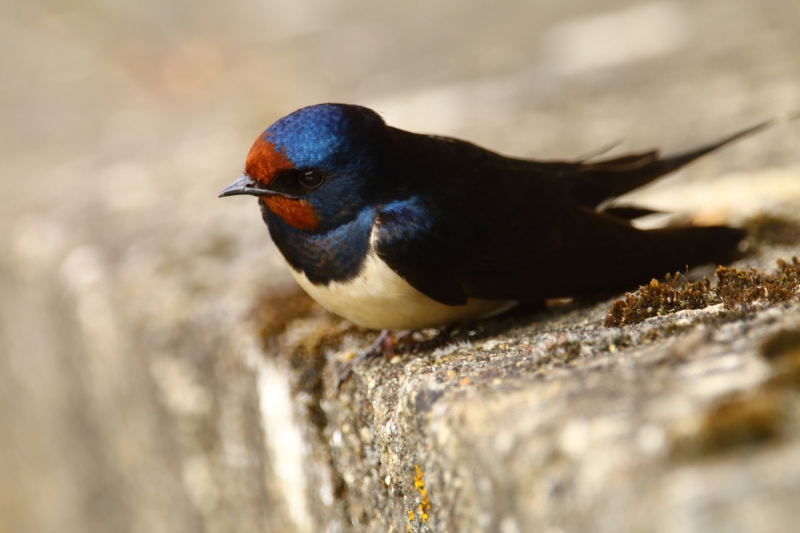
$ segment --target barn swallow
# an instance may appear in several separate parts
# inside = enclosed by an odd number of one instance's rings
[[[729,143],[768,126],[768,121],[692,151],[661,158],[657,150],[598,161],[536,161],[503,156],[465,141],[447,137],[418,134],[388,126],[378,114],[365,107],[342,104],[322,104],[303,108],[277,121],[258,137],[247,155],[244,173],[218,196],[256,195],[272,238],[299,284],[322,306],[362,327],[387,330],[413,330],[469,321],[500,313],[520,303],[540,302],[548,298],[575,297],[626,290],[665,274],[730,257],[746,234],[743,230],[724,226],[637,229],[630,221],[651,211],[634,207],[613,207],[613,200]]]

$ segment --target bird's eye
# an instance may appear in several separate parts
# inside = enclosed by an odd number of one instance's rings
[[[318,170],[308,170],[302,172],[299,176],[299,182],[305,187],[309,189],[314,189],[320,186],[324,182],[325,178],[325,174]]]

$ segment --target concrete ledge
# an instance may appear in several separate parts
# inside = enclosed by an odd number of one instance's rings
[[[762,345],[781,331],[800,331],[800,305],[792,303],[746,313],[733,313],[717,307],[659,317],[625,329],[601,326],[610,301],[592,306],[568,308],[535,315],[503,318],[476,325],[471,341],[416,355],[405,355],[360,366],[338,395],[335,387],[338,363],[369,342],[370,335],[315,308],[285,324],[285,331],[268,335],[265,355],[269,369],[289,381],[284,405],[292,404],[292,421],[305,443],[301,454],[288,442],[280,461],[294,461],[294,472],[304,472],[302,505],[309,515],[297,524],[315,531],[660,531],[791,531],[800,516],[800,404],[798,372],[762,356]],[[748,263],[771,263],[775,250]],[[800,344],[789,343],[785,353],[800,353]],[[265,433],[284,430],[266,424]]]

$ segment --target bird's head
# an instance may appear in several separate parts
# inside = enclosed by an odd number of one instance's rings
[[[310,232],[326,231],[353,219],[371,200],[386,157],[386,126],[381,117],[371,110],[360,106],[341,104],[321,104],[300,109],[277,121],[257,138],[247,157],[244,174],[221,193],[219,197],[243,194],[253,195],[262,199],[267,209],[297,229]]]

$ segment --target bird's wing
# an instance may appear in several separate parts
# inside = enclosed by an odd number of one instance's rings
[[[412,201],[393,204],[379,212],[373,234],[373,246],[382,260],[416,289],[434,300],[449,305],[463,305],[470,298],[496,300],[539,301],[546,298],[587,295],[630,288],[670,272],[683,271],[686,267],[716,260],[734,251],[745,232],[728,227],[691,227],[644,231],[636,229],[625,221],[573,204],[564,210],[558,225],[547,242],[538,240],[537,231],[522,224],[517,232],[503,230],[484,235],[474,234],[468,239],[454,237],[443,224]]]
[[[439,259],[447,246],[441,240],[442,234],[436,231],[436,220],[414,199],[392,203],[380,209],[377,215],[372,236],[373,246],[379,258],[416,289],[434,300],[447,305],[462,305],[467,303],[467,295],[462,285],[447,264]]]

